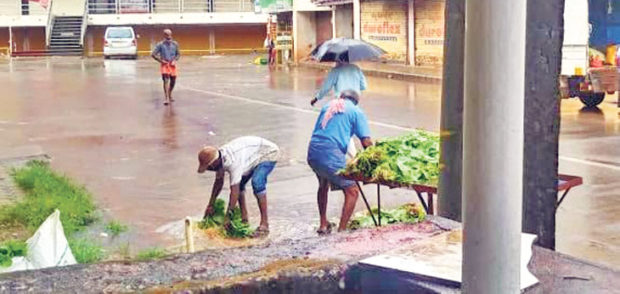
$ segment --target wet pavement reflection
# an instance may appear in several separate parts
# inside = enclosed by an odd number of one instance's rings
[[[93,192],[99,205],[112,217],[133,226],[134,244],[139,247],[177,243],[182,230],[179,221],[186,216],[200,216],[210,193],[213,175],[196,175],[196,152],[204,145],[220,145],[240,135],[259,135],[276,142],[283,150],[283,157],[270,180],[268,196],[273,239],[298,238],[312,235],[318,220],[316,204],[316,180],[305,163],[306,149],[318,109],[310,106],[309,101],[326,73],[320,70],[297,68],[275,69],[249,64],[253,56],[182,58],[174,105],[164,107],[161,82],[156,64],[150,60],[111,60],[63,58],[14,60],[0,64],[0,81],[3,90],[0,111],[0,148],[37,145],[53,158],[52,166],[82,183]],[[586,184],[571,191],[557,213],[557,250],[620,269],[620,183],[615,183],[620,177],[620,122],[615,98],[610,95],[598,111],[583,111],[579,100],[563,100],[562,105],[562,123],[560,172],[582,176]],[[408,82],[369,77],[369,90],[364,93],[361,104],[369,116],[374,137],[399,135],[409,128],[422,128],[437,131],[439,127],[440,84],[435,82]],[[386,191],[385,205],[392,206],[415,200],[415,196],[405,191]],[[339,216],[343,196],[332,192],[329,202],[329,217]],[[254,200],[250,197],[251,222],[257,223],[258,211]],[[367,187],[369,197],[373,198],[373,189]],[[356,209],[364,209],[361,200]]]

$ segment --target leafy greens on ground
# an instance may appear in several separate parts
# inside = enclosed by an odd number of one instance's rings
[[[436,185],[439,177],[439,135],[422,130],[416,130],[409,134],[398,137],[380,140],[374,145],[359,153],[346,167],[341,173],[347,176],[360,177],[374,181],[385,182],[393,182],[403,184],[419,184]]]
[[[8,267],[12,265],[12,258],[20,256],[27,256],[27,244],[22,241],[10,240],[0,245],[0,267]]]
[[[417,223],[424,220],[426,216],[426,214],[422,208],[418,204],[410,203],[391,210],[381,210],[381,220],[382,224],[407,223]],[[367,212],[362,213],[358,213],[349,224],[349,229],[354,229],[374,227],[373,217]],[[378,209],[375,207],[372,211],[373,215],[378,216]]]
[[[223,200],[219,199],[214,203],[214,214],[202,220],[198,225],[199,229],[219,228],[225,236],[233,238],[244,238],[249,237],[253,234],[254,230],[250,228],[249,224],[242,221],[240,208],[238,206],[233,210],[228,228],[225,228],[224,225],[226,220],[225,203]]]

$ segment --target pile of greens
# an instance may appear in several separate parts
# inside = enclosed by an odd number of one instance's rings
[[[422,208],[418,205],[413,203],[409,203],[395,209],[389,210],[381,210],[381,220],[382,224],[407,223],[417,223],[424,220],[426,216],[426,214]],[[368,212],[364,212],[355,216],[353,220],[349,223],[348,227],[353,230],[361,228],[365,228],[374,227],[374,223],[372,217]],[[378,209],[376,208],[372,210],[373,215],[378,216]]]
[[[12,264],[12,258],[20,256],[27,256],[27,244],[22,241],[10,240],[0,245],[0,267],[10,267]]]
[[[433,133],[421,130],[415,130],[414,132],[400,137],[379,140],[375,145],[368,148],[357,155],[353,161],[351,161],[341,173],[342,175],[365,178],[372,181],[391,182],[403,184],[421,184],[436,185],[439,177],[439,138],[438,134]]]
[[[225,236],[233,238],[245,238],[249,237],[253,234],[254,230],[250,228],[249,224],[243,222],[242,220],[240,208],[238,206],[234,209],[230,218],[230,224],[228,228],[223,227],[226,220],[225,202],[218,198],[214,204],[214,214],[202,220],[198,225],[199,229],[218,228],[223,232]]]

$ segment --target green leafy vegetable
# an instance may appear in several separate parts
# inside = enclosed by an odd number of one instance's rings
[[[0,267],[10,267],[12,264],[12,258],[20,256],[27,256],[27,245],[24,241],[10,240],[0,245]]]
[[[224,200],[218,199],[214,204],[214,214],[202,220],[198,225],[199,229],[219,228],[225,236],[233,238],[245,238],[250,236],[253,234],[254,230],[250,228],[249,224],[242,221],[241,212],[239,207],[236,207],[230,215],[230,223],[228,227],[224,229],[224,225],[226,221],[225,204]]]
[[[400,137],[384,139],[379,141],[374,145],[359,153],[346,167],[341,173],[343,175],[366,178],[375,181],[394,182],[404,184],[423,184],[436,185],[439,177],[439,137],[437,134],[421,130],[417,130],[409,134]]]
[[[425,211],[416,204],[410,203],[391,210],[381,210],[381,220],[383,224],[406,223],[416,223],[424,220],[426,216]],[[351,229],[374,227],[374,223],[372,217],[367,211],[363,213],[358,213],[350,223],[348,227]],[[371,211],[376,218],[378,214],[378,209],[376,208]]]

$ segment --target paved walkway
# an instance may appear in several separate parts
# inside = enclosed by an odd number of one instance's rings
[[[425,80],[430,81],[440,81],[442,78],[442,67],[411,66],[399,64],[392,64],[377,62],[358,62],[357,65],[363,70],[366,75],[402,80],[415,81]],[[313,61],[305,61],[300,63],[301,66],[325,69],[329,69],[335,65],[332,63],[320,63]]]

